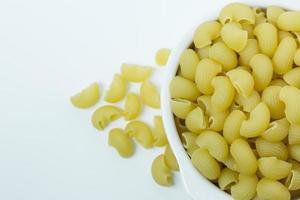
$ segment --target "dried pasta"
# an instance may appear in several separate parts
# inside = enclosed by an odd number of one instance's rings
[[[143,66],[134,64],[130,64],[124,63],[126,64],[122,64],[121,69],[121,74],[124,79],[130,82],[143,82],[147,80],[149,78],[152,73],[152,68],[150,67]]]
[[[133,155],[134,153],[134,146],[131,138],[126,134],[124,134],[122,130],[118,128],[113,128],[109,133],[109,137],[108,142],[109,140],[109,145],[113,147],[118,151],[119,155],[125,158],[127,158]]]
[[[152,176],[156,183],[162,186],[169,186],[173,184],[173,177],[170,170],[166,164],[165,162],[164,155],[158,155],[160,156],[156,157],[152,163],[151,170]]]
[[[227,77],[228,76],[237,92],[239,94],[243,96],[248,97],[252,94],[254,87],[254,82],[253,78],[249,72],[245,70],[241,69],[234,69],[226,73]]]
[[[110,105],[106,105],[99,108],[93,113],[92,118],[91,120],[94,127],[99,130],[103,130],[106,127],[112,122],[116,120],[122,116],[123,114],[123,110],[115,106]]]
[[[268,199],[285,200],[289,200],[291,197],[290,193],[286,187],[281,183],[278,181],[273,180],[266,178],[262,178],[258,183],[256,188],[257,194],[259,199]]]
[[[133,93],[128,93],[126,97],[124,109],[124,116],[125,120],[132,120],[136,118],[140,115],[142,108],[142,104],[140,99],[138,95]]]
[[[173,78],[170,84],[169,90],[170,88],[170,94],[172,98],[179,98],[188,100],[193,101],[195,101],[200,94],[200,93],[195,83],[189,80],[179,76],[177,76]]]
[[[130,121],[126,126],[124,130],[124,132],[134,139],[136,139],[137,142],[145,148],[151,148],[153,145],[154,140],[151,129],[150,128],[146,123],[139,121]]]
[[[161,116],[154,116],[153,121],[154,124],[153,129],[153,141],[154,139],[153,145],[156,146],[161,147],[167,145],[168,143],[167,137],[165,131],[163,124],[163,122]]]
[[[197,48],[202,48],[207,46],[211,44],[212,42],[212,40],[217,39],[220,35],[221,28],[221,24],[215,21],[208,21],[210,22],[206,22],[198,26],[198,27],[195,32],[193,40],[194,40],[194,43]]]
[[[98,84],[96,83],[94,83],[92,84],[83,90],[79,93],[75,95],[70,98],[71,102],[75,107],[80,108],[89,108],[96,104],[98,101],[100,97],[100,89]]]
[[[285,116],[284,109],[285,111],[285,106],[283,102],[280,100],[279,95],[282,87],[280,86],[269,86],[263,91],[262,96],[262,100],[268,107],[270,111],[270,114],[273,119],[279,119],[284,117]]]
[[[106,92],[104,100],[110,103],[115,103],[121,101],[126,95],[127,88],[127,84],[123,77],[121,75],[117,74],[116,74],[111,84],[110,85],[109,90]]]
[[[174,171],[179,171],[179,166],[177,162],[176,158],[173,153],[169,145],[167,145],[165,149],[164,156],[165,162],[166,164],[169,168],[170,169]]]
[[[181,119],[185,119],[189,112],[196,108],[196,104],[195,104],[188,100],[182,99],[176,98],[178,99],[172,99],[171,101],[171,105],[172,111],[174,114],[176,116]]]
[[[263,157],[259,159],[258,160],[258,167],[263,176],[272,180],[280,180],[287,177],[291,171],[292,169],[292,164],[291,164],[288,162],[281,160],[280,160],[275,157]]]
[[[206,129],[207,125],[207,120],[206,115],[205,117],[203,110],[199,107],[197,107],[189,113],[186,118],[185,122],[186,126],[191,132],[199,134],[202,130]]]
[[[190,49],[185,49],[187,50],[184,50],[180,58],[179,63],[182,77],[183,77],[187,79],[194,81],[195,79],[195,74],[197,66],[200,60],[197,54],[194,50]]]
[[[171,52],[171,50],[167,48],[162,48],[158,50],[156,54],[155,59],[156,63],[161,66],[165,66],[166,65]]]
[[[222,9],[219,16],[219,19],[222,24],[224,24],[232,22],[238,22],[242,23],[243,22],[251,24],[254,24],[255,22],[255,16],[251,9],[248,5],[240,3],[233,3],[229,4]]]
[[[140,96],[143,103],[148,106],[156,109],[160,108],[160,95],[155,85],[152,83],[148,81],[144,82],[143,82],[140,88]]]
[[[234,199],[239,200],[250,200],[255,196],[256,192],[256,188],[258,181],[258,179],[256,175],[249,175],[239,174],[239,179],[237,183],[231,187],[231,193]]]
[[[300,91],[298,88],[291,86],[285,86],[280,90],[279,99],[284,102],[285,106],[285,114],[288,121],[292,124],[300,124],[300,108],[299,104],[300,100]]]
[[[243,50],[246,47],[248,38],[248,33],[247,31],[242,29],[242,26],[238,23],[228,23],[224,25],[221,30],[221,37],[225,44],[232,49],[237,52],[239,52]]]

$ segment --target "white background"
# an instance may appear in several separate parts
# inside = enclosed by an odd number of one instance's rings
[[[112,79],[114,73],[118,72],[122,62],[132,62],[154,66],[154,53],[160,47],[174,47],[183,34],[198,20],[197,13],[208,11],[204,3],[217,4],[218,1],[210,2],[195,0],[71,0],[0,0],[0,168],[0,199],[9,200],[77,200],[86,199],[117,200],[121,199],[140,200],[182,200],[189,199],[178,173],[175,177],[175,185],[169,189],[155,185],[150,172],[152,160],[164,150],[162,149],[145,150],[137,146],[135,155],[130,159],[122,159],[107,143],[107,131],[113,127],[124,127],[125,123],[121,120],[115,123],[103,132],[96,131],[91,125],[90,116],[96,107],[104,103],[103,100],[90,110],[78,110],[70,105],[69,97],[94,81],[100,81],[102,88],[106,88]],[[153,110],[146,110],[142,119],[151,123]],[[158,68],[153,80],[162,80],[163,70]]]

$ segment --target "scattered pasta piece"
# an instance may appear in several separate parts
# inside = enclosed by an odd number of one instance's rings
[[[153,123],[154,121],[153,133],[153,137],[154,141],[153,145],[156,146],[161,147],[167,145],[168,143],[167,137],[165,131],[163,124],[163,122],[161,116],[154,116]]]
[[[144,104],[150,107],[158,109],[159,107],[160,109],[160,95],[157,89],[154,84],[148,81],[144,82],[143,82],[140,88],[140,96]]]
[[[123,115],[123,111],[119,108],[115,106],[110,105],[106,105],[99,108],[93,113],[92,118],[92,123],[95,128],[99,130],[103,130],[106,127],[113,121],[117,120],[119,118]]]
[[[169,168],[170,169],[174,171],[179,171],[179,168],[176,158],[173,153],[169,145],[167,145],[165,149],[164,156],[165,162],[166,164]]]
[[[118,74],[116,74],[110,86],[108,91],[106,93],[105,97],[105,101],[109,102],[110,103],[114,103],[118,102],[124,98],[126,94],[127,87],[127,83],[126,82],[122,76]]]
[[[171,52],[171,50],[166,48],[162,48],[158,50],[155,57],[156,63],[161,66],[165,66],[167,63],[169,56]]]
[[[96,104],[98,101],[100,97],[100,89],[98,84],[96,83],[94,83],[90,85],[90,86],[83,90],[79,93],[71,97],[71,102],[75,107],[80,108],[89,108]]]
[[[137,94],[132,93],[128,93],[125,101],[124,114],[125,121],[126,120],[132,120],[136,118],[140,115],[142,108],[142,104],[140,98]]]
[[[126,126],[124,132],[130,136],[131,137],[135,138],[137,142],[145,148],[147,149],[152,147],[153,145],[153,137],[152,132],[150,128],[146,123],[139,121],[130,121]]]
[[[118,128],[115,128],[111,130],[109,134],[109,145],[115,148],[122,157],[126,158],[131,157],[134,153],[134,146],[131,138],[126,134],[124,134],[122,130]]]
[[[152,176],[156,183],[162,186],[169,186],[173,184],[173,178],[170,170],[166,164],[165,162],[164,155],[158,155],[160,156],[156,157],[152,163],[151,172],[152,172]]]
[[[130,82],[141,82],[145,81],[149,78],[152,73],[152,69],[153,68],[144,66],[133,64],[122,64],[121,69],[121,74],[123,78]]]

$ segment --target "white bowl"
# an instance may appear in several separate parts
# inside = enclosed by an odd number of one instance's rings
[[[214,200],[232,200],[233,198],[228,194],[221,190],[198,172],[193,166],[190,159],[185,150],[178,135],[171,109],[169,87],[170,82],[175,75],[178,69],[180,55],[181,55],[183,51],[191,45],[194,32],[198,25],[205,21],[217,19],[220,11],[223,7],[229,3],[236,2],[231,0],[224,0],[220,1],[213,1],[208,3],[206,13],[199,13],[199,23],[197,24],[182,38],[177,47],[173,49],[168,61],[167,67],[164,78],[164,81],[161,92],[161,108],[164,125],[170,145],[177,159],[184,184],[187,191],[191,197],[195,200],[213,199]],[[300,2],[296,0],[271,0],[267,1],[255,0],[242,0],[238,2],[242,2],[252,6],[266,7],[272,5],[277,5],[290,10],[300,10]],[[205,3],[201,0],[199,4]]]

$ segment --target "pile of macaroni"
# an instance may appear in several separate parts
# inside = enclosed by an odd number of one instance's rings
[[[218,20],[206,22],[200,25],[195,32],[192,46],[181,54],[179,71],[170,83],[171,104],[175,119],[176,125],[184,146],[195,168],[204,176],[218,186],[222,190],[228,192],[237,200],[263,199],[274,200],[286,200],[298,195],[300,188],[300,37],[300,12],[288,11],[276,6],[270,6],[265,9],[259,8],[252,8],[242,3],[232,3],[223,8],[220,13]]]

